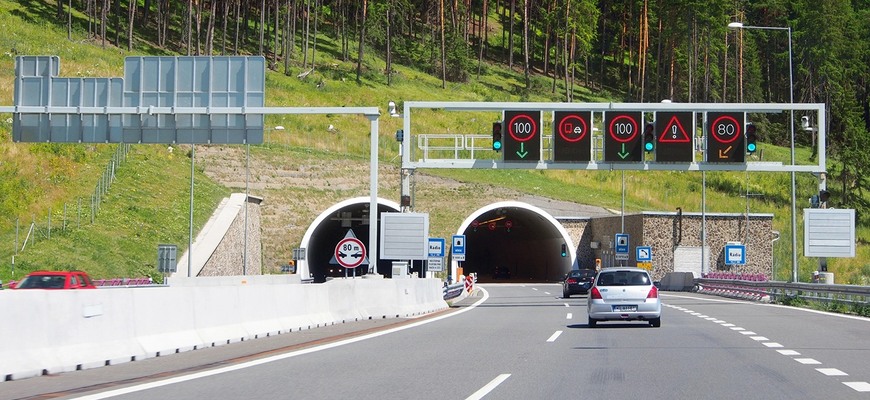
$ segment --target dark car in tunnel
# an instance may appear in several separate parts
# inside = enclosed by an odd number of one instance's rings
[[[592,285],[596,271],[591,269],[583,269],[579,270],[573,270],[566,274],[562,282],[563,292],[563,298],[568,298],[573,294],[587,294]]]

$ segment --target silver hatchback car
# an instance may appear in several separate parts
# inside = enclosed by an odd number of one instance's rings
[[[658,293],[658,289],[653,283],[647,271],[639,268],[623,267],[602,269],[596,276],[592,287],[589,291],[587,307],[589,327],[595,328],[600,321],[620,321],[633,320],[648,321],[652,327],[661,327],[661,303]]]

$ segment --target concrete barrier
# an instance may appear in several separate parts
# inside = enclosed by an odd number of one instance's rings
[[[694,286],[694,275],[690,272],[671,272],[664,276],[660,283],[661,289],[667,291],[690,291]]]
[[[69,291],[17,290],[0,291],[0,344],[0,377],[7,381],[42,375],[92,368],[306,329],[363,319],[409,317],[446,309],[440,280],[434,279],[337,279],[324,284],[301,284],[286,276],[259,276],[254,279],[246,277],[197,278],[175,282],[170,286]]]

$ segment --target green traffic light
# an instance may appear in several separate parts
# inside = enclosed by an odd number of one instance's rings
[[[753,153],[756,151],[757,147],[755,143],[749,143],[747,146],[747,150],[749,153]]]
[[[502,143],[499,141],[495,141],[497,142],[493,142],[492,146],[494,150],[500,150],[502,147]]]
[[[645,151],[652,151],[653,149],[653,143],[649,142],[646,142],[644,145]]]

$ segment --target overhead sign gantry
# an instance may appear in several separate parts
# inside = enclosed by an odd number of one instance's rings
[[[421,102],[409,101],[404,103],[402,167],[407,169],[426,168],[601,170],[752,171],[826,173],[825,144],[825,104],[773,103],[566,103],[482,102]],[[778,114],[800,110],[818,122],[818,165],[810,165],[750,160],[747,156],[755,151],[756,134],[749,118],[754,114]],[[424,122],[413,121],[414,109],[477,113],[468,120],[482,122],[477,130],[470,121],[467,125],[469,131],[449,140],[457,145],[446,150],[441,146],[431,145],[436,138],[443,139],[444,133],[427,131]],[[489,131],[489,123],[496,120],[503,147],[500,151],[492,152],[491,137],[483,133]],[[481,112],[499,112],[491,121],[480,119]]]

